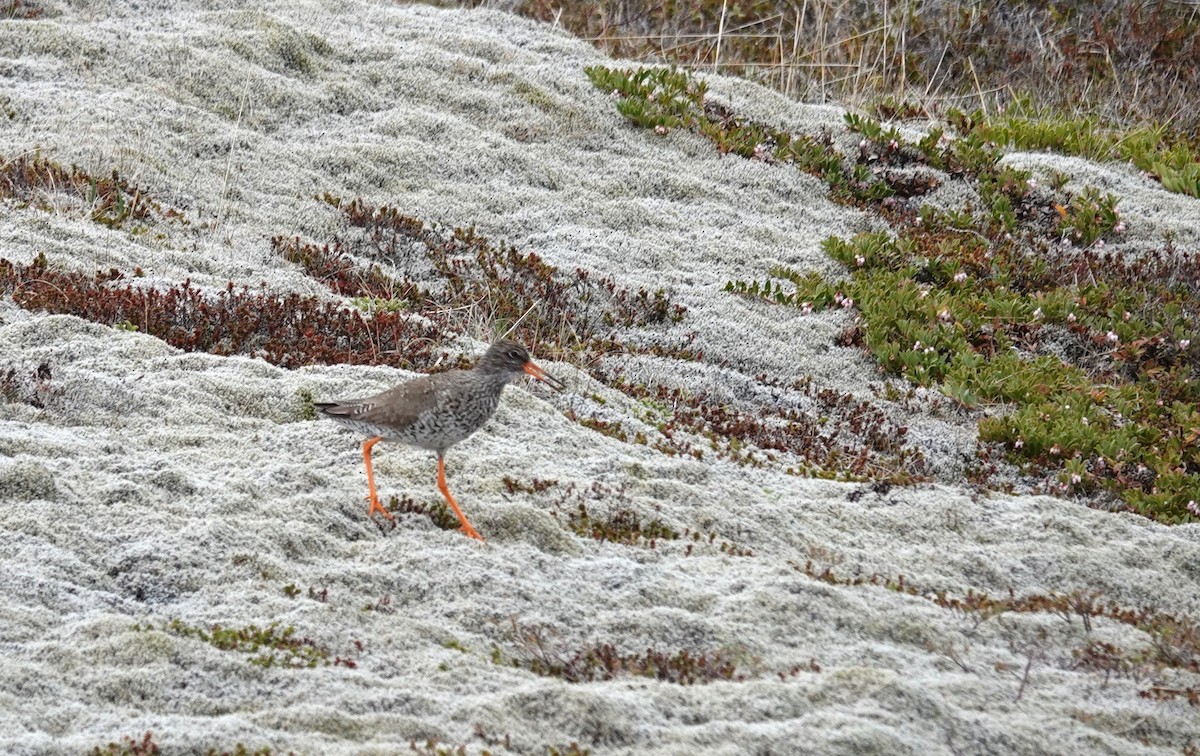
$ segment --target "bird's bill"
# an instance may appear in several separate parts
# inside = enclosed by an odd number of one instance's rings
[[[549,375],[532,361],[528,361],[523,366],[524,372],[528,374],[536,379],[545,383],[555,390],[561,390],[565,389],[564,384]]]

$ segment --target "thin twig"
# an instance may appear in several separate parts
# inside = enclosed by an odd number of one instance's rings
[[[503,335],[502,338],[507,338],[534,309],[539,305],[535,301],[510,327]]]
[[[967,59],[977,91],[983,112],[985,117],[989,117],[988,109],[983,96],[983,91],[974,66],[972,57],[968,55]]]
[[[717,40],[713,68],[714,73],[719,72],[721,48],[724,34],[728,0],[723,0],[721,14],[718,27],[717,36]]]

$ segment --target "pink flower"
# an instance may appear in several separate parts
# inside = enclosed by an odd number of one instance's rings
[[[960,271],[954,275],[954,282],[961,283],[967,280],[967,274],[963,271]]]
[[[1181,339],[1179,343],[1179,347],[1184,350],[1188,349],[1190,345],[1190,339]]]
[[[1120,220],[1113,228],[1114,233],[1119,235],[1124,234],[1126,230],[1126,226],[1124,222]]]
[[[1075,323],[1076,321],[1076,317],[1074,313],[1069,313],[1067,317],[1068,324],[1069,323]]]
[[[1018,438],[1014,443],[1014,448],[1018,450],[1024,447],[1024,440]]]
[[[802,314],[805,315],[811,314],[813,310],[813,306],[811,302],[805,301],[807,302],[803,302],[801,306]]]
[[[1076,485],[1080,484],[1082,480],[1081,476],[1077,473],[1072,473],[1070,478],[1072,485]]]
[[[1110,330],[1106,335],[1107,341],[1114,344],[1119,342],[1119,336],[1115,332]]]
[[[657,125],[654,130],[657,135],[666,135],[668,132],[666,127],[662,125]]]
[[[1038,306],[1033,313],[1033,319],[1041,319],[1043,316],[1043,310]]]

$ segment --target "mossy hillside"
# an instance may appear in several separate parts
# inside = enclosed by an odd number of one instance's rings
[[[717,150],[813,173],[829,183],[832,198],[876,212],[892,231],[825,241],[825,251],[850,271],[848,279],[835,281],[785,268],[772,269],[764,281],[731,281],[726,290],[805,310],[855,307],[861,320],[843,339],[868,349],[887,371],[923,386],[935,386],[966,407],[992,407],[980,421],[980,442],[1000,444],[1009,458],[1057,494],[1085,494],[1103,488],[1137,512],[1171,523],[1200,518],[1200,415],[1193,408],[1199,396],[1200,352],[1193,351],[1200,273],[1193,258],[1165,243],[1159,253],[1129,262],[1104,250],[1125,231],[1117,197],[1089,188],[1072,196],[1036,188],[1026,172],[1001,164],[1002,150],[980,125],[981,114],[952,113],[951,123],[911,143],[897,129],[848,113],[847,129],[862,135],[858,155],[840,155],[828,145],[822,158],[794,147],[812,140],[743,119],[706,101],[704,84],[683,72],[660,69],[627,71],[593,68],[588,73],[598,88],[619,94],[618,109],[637,125],[659,132],[683,127],[709,138]],[[908,175],[900,177],[889,168],[927,166],[968,181],[984,205],[946,212],[921,203]]]

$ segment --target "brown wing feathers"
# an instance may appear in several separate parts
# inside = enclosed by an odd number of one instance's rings
[[[316,409],[332,419],[344,419],[370,423],[378,423],[397,428],[401,428],[415,423],[421,414],[436,405],[435,385],[429,380],[431,376],[423,376],[375,395],[360,399],[313,404]]]

